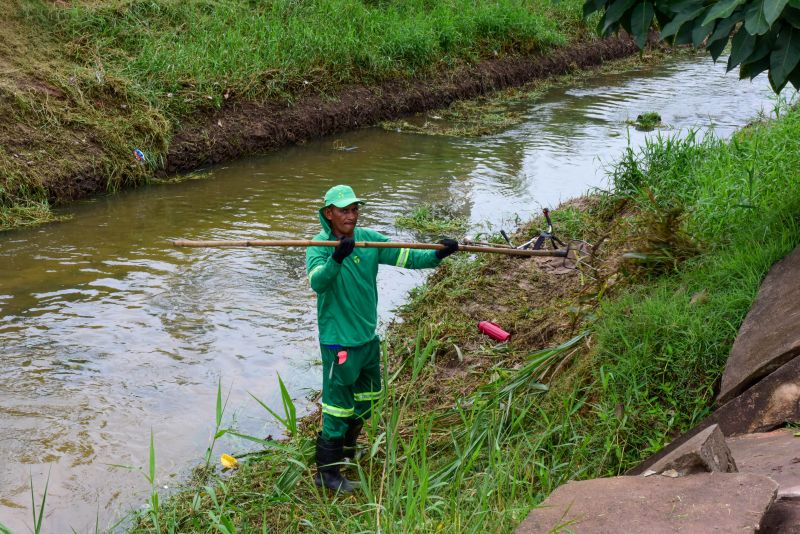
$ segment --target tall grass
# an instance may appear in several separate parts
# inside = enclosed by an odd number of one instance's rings
[[[68,197],[76,188],[68,181],[79,175],[104,181],[107,191],[143,183],[162,167],[172,138],[196,112],[222,107],[226,102],[245,102],[269,99],[290,103],[309,94],[332,95],[345,84],[371,84],[439,72],[490,57],[543,50],[576,39],[583,27],[580,0],[448,0],[443,2],[372,0],[273,0],[269,1],[209,0],[186,2],[175,0],[104,0],[66,3],[41,0],[12,0],[0,16],[0,43],[6,45],[9,76],[0,82],[0,113],[7,119],[0,127],[0,230],[52,220],[48,199]],[[142,164],[131,155],[138,147],[146,156]]]
[[[74,42],[81,57],[100,59],[108,70],[134,83],[162,105],[180,109],[210,103],[218,105],[232,95],[246,98],[295,96],[309,89],[320,91],[345,83],[367,83],[428,72],[440,66],[506,52],[530,52],[567,41],[563,28],[579,22],[578,2],[504,0],[496,1],[451,0],[444,2],[339,0],[248,2],[221,0],[194,2],[159,0],[149,2],[111,1],[90,4],[76,3],[67,9],[51,9],[31,0],[28,12],[62,29],[64,37]]]
[[[684,229],[706,249],[672,273],[605,304],[596,327],[595,366],[613,377],[606,385],[595,410],[613,414],[615,405],[627,406],[626,436],[629,452],[621,459],[620,470],[630,466],[637,460],[662,447],[675,435],[689,428],[712,410],[715,389],[734,339],[768,269],[800,243],[800,123],[800,113],[796,108],[776,107],[780,117],[773,122],[753,125],[736,134],[729,143],[711,137],[661,138],[648,142],[639,154],[630,155],[617,170],[618,191],[643,210],[651,209],[650,195],[669,205],[682,207],[688,214]]]

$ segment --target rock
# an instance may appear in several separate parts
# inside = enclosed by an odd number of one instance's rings
[[[761,533],[769,534],[800,534],[800,500],[791,499],[793,500],[779,499],[770,508],[762,521]]]
[[[534,509],[517,529],[516,534],[549,533],[555,531],[570,531],[582,534],[605,534],[611,532],[645,532],[652,534],[683,532],[732,532],[741,533],[758,531],[763,517],[775,499],[777,484],[766,476],[738,473],[705,473],[672,479],[658,476],[648,477],[615,477],[568,483],[558,488],[538,507]]]
[[[755,473],[767,475],[779,484],[778,498],[800,498],[800,437],[795,437],[794,432],[788,429],[780,429],[769,433],[749,434],[727,439],[728,445],[737,462],[740,472]]]
[[[717,425],[713,424],[686,441],[661,459],[650,466],[648,472],[652,471],[666,475],[668,471],[676,471],[678,477],[702,472],[737,472],[737,466],[722,433]]]
[[[800,421],[800,362],[800,358],[795,358],[728,403],[718,409],[711,415],[702,421],[692,430],[677,438],[663,449],[625,474],[638,475],[651,468],[658,461],[700,432],[714,424],[718,424],[721,431],[727,437],[749,433],[770,431],[789,422]]]
[[[772,267],[763,281],[755,302],[744,320],[727,361],[721,384],[718,402],[724,403],[730,400],[759,380],[800,354],[800,270],[800,246]]]

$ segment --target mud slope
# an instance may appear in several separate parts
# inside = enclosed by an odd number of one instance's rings
[[[212,114],[185,124],[170,144],[164,173],[188,171],[206,164],[217,163],[334,133],[349,130],[406,114],[444,106],[458,99],[470,98],[497,90],[526,83],[532,80],[601,64],[605,61],[623,57],[638,51],[632,41],[625,37],[603,40],[592,40],[544,56],[525,58],[508,58],[482,62],[473,67],[446,73],[431,79],[389,82],[375,87],[351,87],[344,90],[336,97],[306,96],[289,109],[283,104],[233,103]]]

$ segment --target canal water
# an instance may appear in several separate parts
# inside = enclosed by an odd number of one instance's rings
[[[412,135],[370,128],[199,171],[180,184],[152,186],[76,204],[62,211],[71,221],[0,235],[0,523],[24,533],[31,527],[31,482],[37,503],[49,478],[44,532],[88,531],[107,524],[144,504],[150,488],[141,472],[117,466],[147,467],[150,432],[156,445],[158,485],[167,493],[201,460],[213,429],[217,383],[229,397],[224,423],[254,436],[279,435],[279,427],[248,393],[277,408],[281,405],[276,375],[281,375],[303,411],[309,408],[308,396],[320,387],[314,297],[306,282],[303,250],[237,249],[174,249],[170,239],[311,238],[319,229],[316,211],[327,188],[338,183],[349,183],[367,202],[360,223],[402,240],[419,237],[396,230],[393,221],[423,202],[452,203],[481,231],[513,230],[514,222],[606,183],[604,167],[618,158],[627,145],[640,146],[649,135],[627,127],[625,121],[647,111],[658,111],[674,135],[695,127],[725,137],[774,105],[774,99],[763,77],[752,83],[724,73],[724,64],[695,59],[597,77],[583,86],[554,88],[526,108],[524,122],[499,134],[477,139]],[[420,283],[426,274],[384,267],[379,275],[381,323],[385,325],[410,288]],[[247,443],[225,437],[218,442],[215,453],[247,451]]]

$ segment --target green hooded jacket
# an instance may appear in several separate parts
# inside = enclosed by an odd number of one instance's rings
[[[357,248],[339,264],[332,259],[333,247],[308,247],[306,254],[306,266],[309,283],[317,295],[317,312],[320,344],[325,345],[340,345],[344,347],[356,347],[371,341],[376,336],[378,294],[376,282],[379,264],[394,265],[400,267],[416,269],[437,267],[441,261],[432,250],[417,250],[393,248]],[[355,242],[371,241],[388,242],[389,238],[373,230],[357,227],[354,231]],[[319,213],[322,230],[312,240],[337,240],[321,209]]]

